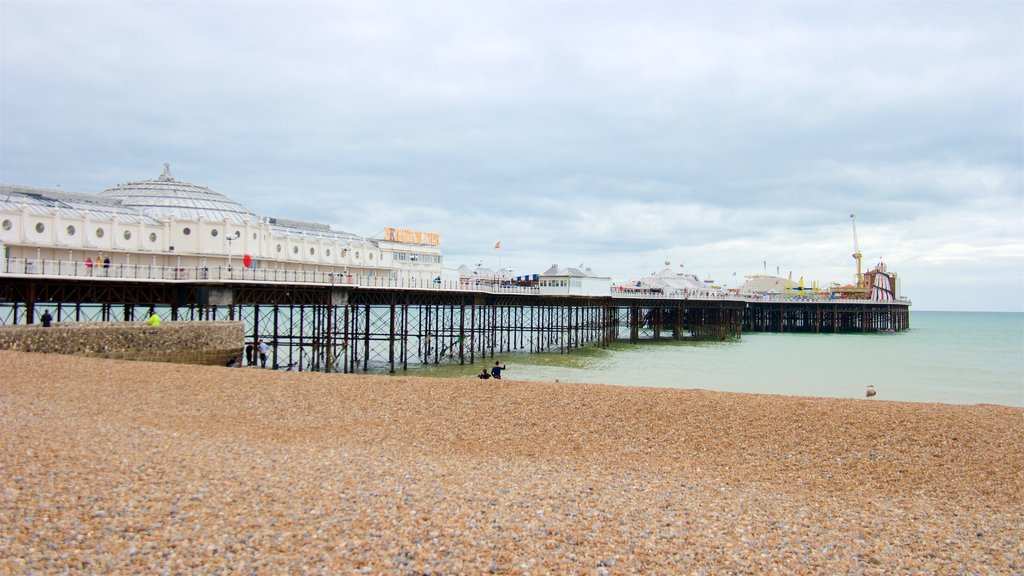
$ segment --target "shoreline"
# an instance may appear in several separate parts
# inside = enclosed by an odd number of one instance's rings
[[[785,396],[605,385],[303,373],[163,364],[0,352],[5,382],[0,388],[0,428],[3,432],[0,523],[11,527],[0,571],[107,571],[196,570],[395,573],[654,572],[784,571],[789,572],[1010,572],[1024,570],[1021,527],[1024,523],[1024,409],[988,404],[966,405]]]

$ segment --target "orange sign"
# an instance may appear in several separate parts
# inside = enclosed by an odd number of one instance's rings
[[[440,237],[438,233],[416,231],[405,229],[399,229],[387,227],[384,230],[384,239],[388,241],[435,246],[440,246]]]

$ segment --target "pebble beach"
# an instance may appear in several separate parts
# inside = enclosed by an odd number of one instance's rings
[[[693,390],[492,380],[301,373],[125,361],[0,351],[0,574],[181,574],[1024,574],[1024,409],[994,405],[950,405],[885,401],[883,386],[875,399],[834,399],[725,393]]]

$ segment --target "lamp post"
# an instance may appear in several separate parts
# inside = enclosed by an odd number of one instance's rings
[[[231,260],[233,252],[233,241],[239,239],[241,235],[240,231],[236,231],[233,236],[224,236],[228,243],[228,271],[230,275],[232,269]]]

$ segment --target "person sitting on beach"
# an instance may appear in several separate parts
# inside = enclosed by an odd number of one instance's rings
[[[478,375],[478,378],[483,379],[490,379],[491,377],[486,368],[482,369],[482,373]]]
[[[497,360],[494,365],[491,369],[491,377],[498,379],[502,378],[501,374],[502,370],[506,369],[506,365],[501,365]]]
[[[161,319],[159,315],[155,311],[151,306],[148,312],[148,317],[146,323],[151,326],[159,327],[161,323]]]

